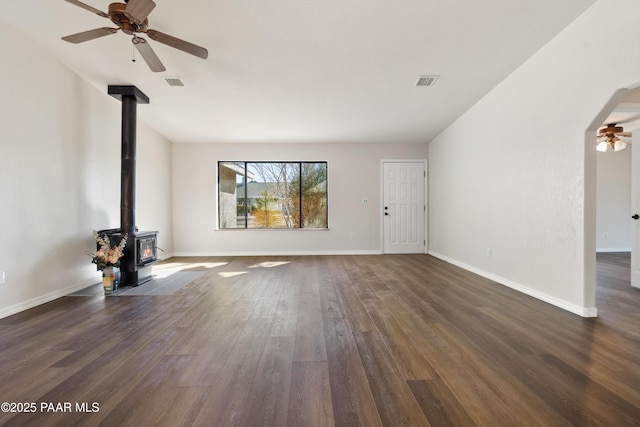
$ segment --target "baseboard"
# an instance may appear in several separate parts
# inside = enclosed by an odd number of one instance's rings
[[[163,261],[173,257],[175,256],[177,256],[172,253],[163,252],[162,255],[161,255],[157,257],[159,261]]]
[[[506,286],[520,292],[582,317],[597,317],[597,311],[596,307],[583,307],[572,304],[540,291],[531,288],[494,274],[458,261],[430,250],[428,254],[456,266],[491,280],[501,285]]]
[[[338,251],[276,251],[236,252],[174,252],[172,256],[195,257],[209,256],[213,257],[234,256],[312,256],[335,255],[382,255],[382,250],[340,250]]]
[[[631,252],[631,248],[597,248],[596,251],[598,253],[614,253],[627,252]]]
[[[99,282],[101,280],[99,279],[88,279],[79,283],[27,300],[11,306],[1,309],[0,310],[0,319],[10,316],[46,303],[86,288]]]

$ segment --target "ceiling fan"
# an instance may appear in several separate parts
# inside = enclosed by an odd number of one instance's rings
[[[615,150],[613,151],[619,151],[625,149],[627,144],[619,138],[622,137],[630,137],[632,132],[624,132],[623,126],[619,126],[615,123],[606,124],[606,127],[602,128],[598,131],[598,138],[600,141],[596,148],[599,151],[606,151],[609,146]]]
[[[120,29],[126,34],[133,35],[132,42],[151,70],[155,72],[165,71],[166,69],[147,41],[136,33],[144,33],[152,39],[156,41],[204,59],[208,58],[208,51],[204,48],[148,27],[148,16],[157,4],[152,0],[124,0],[126,3],[111,3],[106,13],[77,0],[65,0],[68,2],[112,21],[118,28],[103,27],[63,37],[65,41],[77,44],[116,33]]]

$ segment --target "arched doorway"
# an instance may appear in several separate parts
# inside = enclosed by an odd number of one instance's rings
[[[597,215],[598,197],[597,155],[614,153],[598,153],[595,148],[598,143],[598,129],[609,123],[617,123],[625,127],[625,131],[640,129],[640,82],[636,82],[628,87],[617,90],[603,107],[586,131],[585,164],[585,273],[584,302],[586,307],[596,307],[596,265],[596,254],[598,247],[598,242],[602,237],[596,233],[606,234],[606,230],[597,230],[598,221]],[[640,209],[640,198],[635,195],[640,192],[640,180],[635,177],[640,175],[640,149],[634,156],[638,161],[631,160],[632,175],[639,184],[627,195],[632,199],[631,211]],[[640,220],[638,224],[637,236],[633,236],[630,219],[628,229],[632,262],[636,267],[636,271],[640,266],[640,250],[634,246],[640,239]],[[635,138],[640,142],[640,136],[636,130]],[[635,280],[640,281],[640,269]],[[625,212],[629,219],[633,212]],[[589,313],[595,316],[598,313]]]

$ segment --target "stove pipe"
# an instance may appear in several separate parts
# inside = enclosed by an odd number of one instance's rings
[[[120,225],[121,233],[131,236],[136,232],[135,213],[136,166],[136,139],[137,103],[149,104],[149,98],[134,86],[108,86],[108,93],[117,99],[121,100],[122,106],[122,136],[121,184]]]
[[[130,235],[136,231],[135,212],[136,164],[136,123],[137,103],[134,97],[126,96],[122,98],[122,144],[121,167],[121,192],[120,215],[120,224],[121,232]]]

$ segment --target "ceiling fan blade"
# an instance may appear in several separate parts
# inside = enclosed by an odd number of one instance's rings
[[[109,18],[108,14],[97,9],[91,6],[81,2],[77,0],[65,0],[68,2],[98,15],[107,18]]]
[[[614,134],[617,136],[628,137],[629,137],[633,134],[630,132],[621,132],[619,133]]]
[[[143,23],[152,10],[156,7],[156,3],[152,0],[129,0],[125,9],[126,14],[127,14],[132,18],[139,23]]]
[[[151,71],[155,72],[159,72],[166,71],[166,69],[160,60],[146,40],[140,37],[135,36],[132,40],[134,45],[151,70]]]
[[[103,27],[63,37],[61,39],[75,44],[84,42],[112,34],[114,34],[119,30],[116,28]]]
[[[207,49],[158,31],[150,29],[145,32],[150,38],[158,42],[162,43],[198,57],[203,59],[207,59],[208,55]]]

